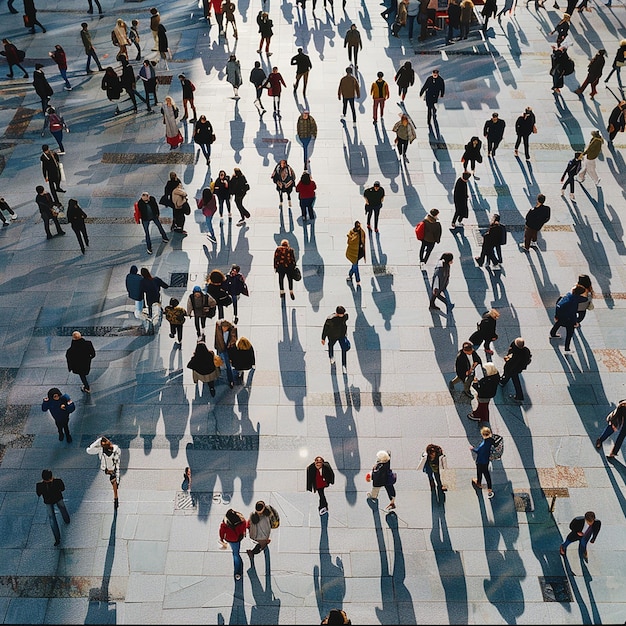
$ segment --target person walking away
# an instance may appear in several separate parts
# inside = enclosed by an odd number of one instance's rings
[[[170,325],[170,338],[176,338],[175,347],[177,342],[179,348],[182,346],[183,326],[186,320],[187,314],[186,310],[183,307],[179,306],[180,302],[177,298],[170,298],[169,304],[164,309],[165,316]]]
[[[293,269],[296,265],[295,251],[289,245],[289,241],[284,238],[276,249],[274,255],[274,269],[278,276],[280,295],[281,300],[285,298],[284,279],[287,275],[290,296],[293,301],[295,297],[293,290]]]
[[[595,449],[601,449],[604,441],[615,432],[618,434],[611,451],[606,458],[612,458],[616,457],[626,436],[626,400],[621,400],[615,410],[611,411],[606,418],[607,425],[605,429],[595,442]]]
[[[576,318],[576,322],[575,327],[580,327],[580,325],[585,318],[588,310],[593,310],[594,308],[593,302],[594,294],[590,277],[586,274],[581,274],[578,276],[577,285],[581,286],[584,290],[582,294],[587,300],[579,303]]]
[[[498,336],[496,332],[496,324],[501,314],[495,309],[491,309],[483,314],[480,321],[477,324],[477,330],[472,333],[468,339],[472,344],[474,350],[477,350],[484,341],[484,347],[485,353],[488,357],[494,354],[494,351],[490,348],[491,342],[496,340]]]
[[[63,494],[65,490],[65,483],[59,478],[55,478],[52,471],[48,469],[43,469],[41,475],[43,481],[36,483],[36,493],[38,497],[43,497],[44,504],[46,505],[48,518],[55,540],[54,546],[59,546],[61,539],[60,532],[55,512],[55,505],[59,510],[66,525],[70,524],[70,516],[64,503]]]
[[[114,510],[117,510],[119,506],[118,491],[120,480],[120,472],[121,450],[117,444],[113,444],[108,438],[101,436],[96,439],[85,451],[91,455],[98,455],[100,460],[100,468],[108,477],[113,490],[114,500]]]
[[[475,166],[476,162],[481,163],[483,159],[481,154],[482,142],[477,136],[473,136],[465,146],[463,155],[461,159],[464,168],[464,172],[467,172],[468,164],[475,180],[481,180],[475,174]]]
[[[355,97],[360,99],[360,87],[359,83],[353,75],[353,71],[351,67],[346,67],[346,75],[340,80],[338,90],[338,100],[343,100],[343,110],[341,119],[345,120],[348,105],[350,105],[353,119],[353,124],[356,125],[356,113],[354,103]]]
[[[33,86],[37,95],[38,95],[41,101],[42,109],[42,113],[45,116],[49,104],[50,98],[54,93],[52,88],[48,82],[43,70],[44,66],[40,63],[35,63],[35,70],[33,73]]]
[[[57,216],[58,212],[55,208],[55,204],[49,192],[45,192],[43,185],[38,185],[36,188],[36,201],[44,226],[45,231],[48,239],[53,237],[50,230],[49,222],[52,220],[57,230],[57,235],[64,235],[65,231],[62,230]]]
[[[274,66],[266,81],[269,85],[268,92],[268,96],[272,97],[273,105],[273,114],[274,118],[281,119],[282,117],[280,111],[280,100],[282,91],[282,87],[286,87],[286,84],[282,76],[279,72],[277,67]]]
[[[502,141],[506,125],[504,121],[499,118],[499,114],[493,111],[491,119],[486,121],[483,128],[483,134],[487,141],[487,145],[488,157],[495,157],[497,149]]]
[[[391,471],[390,460],[390,451],[380,450],[376,456],[376,462],[372,469],[370,478],[372,483],[371,491],[367,495],[368,500],[378,500],[378,495],[381,488],[384,487],[390,500],[386,508],[387,511],[397,508],[395,502],[396,492],[395,487],[396,477],[395,473]]]
[[[213,297],[217,305],[219,319],[224,318],[224,308],[229,306],[232,304],[232,300],[224,287],[226,279],[225,275],[219,269],[215,269],[210,272],[206,278],[205,290],[207,294]]]
[[[356,25],[353,23],[345,34],[344,41],[344,48],[347,48],[349,61],[353,66],[355,71],[358,69],[358,54],[359,50],[362,50],[362,42],[361,37]]]
[[[485,33],[488,28],[488,22],[490,17],[495,17],[497,12],[497,7],[496,0],[486,0],[484,4],[482,9],[481,14],[484,20],[482,29]]]
[[[4,49],[0,54],[5,56],[9,69],[8,78],[14,78],[13,67],[16,66],[22,70],[23,74],[23,78],[28,78],[28,73],[21,64],[25,55],[23,51],[18,50],[18,48],[5,37],[2,41]]]
[[[233,553],[234,575],[236,581],[241,580],[243,572],[243,562],[240,555],[240,548],[241,540],[245,537],[247,530],[247,523],[243,515],[233,509],[228,510],[220,526],[219,533],[219,538],[224,550],[229,544]]]
[[[186,312],[189,317],[194,317],[194,322],[198,339],[203,336],[207,318],[215,317],[217,303],[214,297],[202,292],[201,286],[195,285],[188,299]]]
[[[230,178],[224,170],[220,170],[217,177],[213,183],[213,192],[216,196],[219,202],[220,225],[223,223],[223,211],[224,205],[226,205],[228,216],[228,220],[232,222],[230,197],[231,193],[229,186]]]
[[[505,364],[504,363],[503,375],[500,381],[500,386],[505,386],[510,378],[513,383],[516,394],[508,397],[518,402],[524,402],[524,397],[519,376],[520,373],[525,370],[531,362],[532,356],[530,351],[525,345],[525,340],[521,337],[517,337],[510,345],[507,354],[504,358]]]
[[[271,541],[272,518],[278,519],[276,512],[270,505],[266,505],[264,501],[260,500],[255,503],[255,510],[250,516],[248,521],[249,535],[250,539],[254,541],[256,545],[252,550],[248,549],[246,552],[250,559],[252,567],[254,564],[254,556],[259,553],[267,550]]]
[[[154,105],[158,104],[157,93],[157,86],[156,73],[152,62],[145,59],[139,72],[139,77],[142,82],[144,87],[145,99],[149,114],[154,112],[150,104],[150,96],[154,96]]]
[[[347,372],[347,351],[350,345],[347,335],[347,326],[348,314],[343,306],[337,306],[335,313],[331,315],[326,319],[322,330],[321,343],[324,347],[326,340],[328,340],[328,353],[331,366],[335,365],[334,350],[335,342],[339,342],[342,358],[342,370],[345,375]]]
[[[128,36],[131,44],[134,45],[137,51],[137,54],[135,58],[135,62],[141,60],[141,48],[139,44],[140,42],[140,37],[138,29],[139,22],[137,19],[133,19],[131,23],[131,27],[128,32]]]
[[[404,102],[409,87],[414,85],[415,77],[415,72],[410,61],[406,61],[397,71],[394,79],[398,87],[399,96],[402,102]],[[381,117],[382,119],[382,112]]]
[[[62,46],[57,44],[54,51],[48,53],[48,55],[57,65],[60,74],[63,79],[65,84],[64,89],[71,92],[72,88],[67,76],[67,62],[66,55]]]
[[[193,116],[190,122],[192,123],[196,121],[197,114],[194,102],[194,92],[196,88],[192,81],[185,76],[185,74],[179,74],[178,77],[180,81],[182,90],[182,98],[184,111],[184,115],[182,121],[188,120],[188,105],[193,112]]]
[[[240,219],[237,223],[237,226],[243,226],[251,216],[248,210],[244,207],[243,202],[245,196],[250,189],[250,187],[245,176],[239,168],[234,168],[233,174],[230,179],[229,186],[230,191],[233,196],[236,206],[240,213]],[[229,221],[230,219],[230,209],[229,211]]]
[[[187,365],[192,371],[194,386],[199,382],[207,383],[211,397],[216,395],[215,382],[220,377],[220,368],[216,363],[216,355],[207,347],[203,338],[199,338],[196,345],[195,351]]]
[[[315,191],[317,187],[316,183],[312,179],[310,175],[307,171],[304,171],[299,182],[296,186],[296,191],[298,194],[302,217],[303,226],[307,220],[307,211],[308,213],[308,219],[313,220],[315,216],[313,209],[316,196]]]
[[[557,24],[553,30],[548,34],[551,35],[557,34],[556,45],[558,49],[567,36],[569,32],[570,26],[570,16],[568,13],[564,13],[562,18]]]
[[[372,187],[366,189],[363,196],[365,201],[365,212],[367,216],[367,229],[372,231],[371,222],[371,217],[374,216],[374,229],[377,234],[379,231],[378,226],[379,214],[383,204],[385,195],[385,191],[380,185],[380,181],[375,181]]]
[[[607,131],[609,134],[608,146],[613,146],[613,142],[618,132],[624,132],[626,125],[626,100],[621,100],[614,108],[611,113],[608,122]]]
[[[315,119],[310,114],[308,110],[303,110],[297,121],[297,136],[301,143],[303,148],[304,168],[305,170],[309,169],[309,143],[317,137],[317,125]]]
[[[471,341],[467,341],[462,343],[462,349],[457,353],[455,361],[455,369],[456,375],[449,383],[449,389],[452,391],[457,383],[463,382],[463,394],[472,399],[473,395],[470,390],[471,385],[475,380],[475,371],[478,366],[483,364],[480,357],[476,352]]]
[[[49,183],[50,192],[57,206],[61,206],[57,192],[66,193],[60,186],[61,180],[61,171],[59,158],[56,153],[51,150],[47,144],[43,144],[40,159],[42,170],[42,174],[46,182]]]
[[[163,24],[159,23],[158,28],[158,48],[160,59],[164,61],[165,69],[169,72],[169,66],[167,60],[169,55],[171,59],[171,54],[169,48],[169,43],[167,35],[167,30]]]
[[[600,49],[590,61],[588,65],[588,71],[587,76],[584,81],[575,91],[579,96],[583,96],[585,90],[588,85],[591,85],[590,99],[593,100],[597,92],[597,86],[601,78],[605,63],[606,50]]]
[[[592,137],[583,153],[584,160],[580,171],[578,175],[578,182],[583,183],[587,174],[587,172],[598,187],[600,184],[601,180],[597,173],[596,168],[597,160],[601,152],[604,141],[599,130],[596,129],[591,132]]]
[[[222,9],[223,17],[225,17],[226,21],[223,32],[224,36],[227,36],[228,25],[231,24],[235,40],[239,39],[238,38],[238,32],[237,30],[235,13],[236,7],[232,1],[228,0],[224,0],[222,4]]]
[[[441,255],[440,259],[437,263],[434,271],[431,286],[431,295],[429,305],[429,310],[441,310],[435,303],[437,298],[446,305],[447,312],[449,312],[454,308],[454,304],[451,303],[447,294],[447,289],[449,282],[451,265],[453,262],[453,254],[448,252]]]
[[[238,338],[237,327],[232,324],[225,319],[221,319],[215,326],[215,337],[214,346],[217,353],[222,358],[226,371],[229,388],[234,389],[234,376],[230,362],[229,353],[236,345]]]
[[[66,352],[66,358],[68,371],[75,373],[80,377],[82,384],[81,391],[85,393],[91,393],[90,386],[86,376],[90,373],[91,363],[96,354],[94,347],[92,342],[84,339],[79,331],[72,332],[72,341],[70,346]]]
[[[477,408],[466,415],[470,420],[484,422],[489,422],[489,401],[496,396],[499,384],[500,376],[496,367],[492,362],[487,362],[482,367],[483,373],[483,377],[479,379],[473,384],[473,388],[477,391]]]
[[[408,8],[410,4],[409,0],[400,0],[397,6],[397,12],[396,17],[392,26],[392,35],[397,38],[399,37],[399,33],[401,29],[407,25],[408,17]],[[392,9],[389,10],[389,14],[391,11],[395,6],[395,1],[392,1]]]
[[[85,247],[89,245],[89,238],[87,234],[85,220],[88,216],[79,205],[75,199],[70,199],[68,203],[67,220],[75,234],[79,244],[82,254],[85,254]]]
[[[427,445],[426,449],[422,454],[420,462],[417,468],[418,472],[420,470],[428,476],[431,491],[435,491],[436,487],[442,491],[447,491],[447,487],[443,485],[441,476],[442,470],[447,469],[446,456],[443,450],[440,446],[431,443]]]
[[[529,138],[532,133],[537,133],[536,118],[531,107],[526,107],[525,111],[516,119],[515,130],[517,137],[514,150],[514,155],[517,157],[519,153],[518,149],[522,140],[524,145],[525,160],[530,161],[531,159],[529,149]]]
[[[570,532],[559,548],[559,552],[562,557],[566,557],[566,551],[568,546],[572,543],[578,541],[579,543],[579,557],[587,562],[588,558],[588,554],[587,547],[588,543],[594,543],[599,533],[601,526],[601,521],[597,519],[593,511],[587,511],[584,516],[575,517],[569,524]]]
[[[525,219],[524,242],[520,244],[521,249],[527,252],[532,244],[536,248],[537,236],[542,227],[549,221],[551,215],[551,211],[550,207],[544,204],[546,199],[544,194],[538,194],[535,206],[528,211]]]
[[[419,253],[420,269],[426,264],[436,244],[440,243],[442,231],[442,226],[438,219],[439,209],[432,208],[420,224],[424,225],[419,229],[419,223],[416,227],[416,236],[420,241],[419,231],[421,230],[422,234],[421,239],[421,245]]]
[[[212,125],[207,119],[205,115],[201,115],[197,122],[195,123],[194,136],[194,142],[201,147],[200,148],[206,160],[206,164],[210,166],[211,145],[216,139]]]
[[[254,85],[256,92],[256,99],[254,100],[254,104],[259,113],[260,118],[266,111],[262,104],[261,99],[264,87],[267,82],[267,76],[265,72],[261,67],[260,61],[255,61],[254,66],[250,74],[249,81]]]
[[[317,492],[319,499],[318,510],[320,517],[328,513],[328,503],[325,494],[325,489],[334,483],[335,479],[335,474],[329,463],[321,456],[317,456],[312,463],[308,466],[306,471],[307,477],[307,483],[306,490],[314,493]]]
[[[500,224],[500,216],[494,213],[490,226],[483,236],[483,238],[480,256],[474,258],[481,268],[485,259],[492,264],[492,267],[495,271],[501,269],[500,264],[502,262],[501,255],[497,254],[500,247],[506,240],[506,231],[504,226]]]
[[[461,13],[460,16],[460,39],[467,39],[470,31],[470,27],[473,19],[474,19],[474,5],[472,0],[463,0],[460,4]]]
[[[122,87],[119,76],[112,67],[108,66],[105,70],[101,83],[101,89],[106,92],[107,97],[111,102],[119,100],[121,95]],[[117,105],[113,115],[119,115],[120,113],[119,106]]]
[[[290,64],[296,66],[296,73],[295,82],[293,86],[293,91],[296,92],[301,78],[303,82],[303,97],[306,97],[306,92],[308,81],[309,72],[312,67],[312,64],[309,55],[305,54],[302,48],[298,48],[298,53],[291,58]]]
[[[351,283],[353,275],[356,279],[356,285],[360,288],[360,275],[358,263],[360,259],[366,260],[365,243],[366,237],[359,221],[355,221],[354,226],[347,234],[347,246],[345,255],[352,265],[347,276],[347,282]]]
[[[157,276],[153,277],[147,268],[142,268],[140,272],[142,277],[140,285],[142,295],[148,308],[148,317],[152,320],[155,327],[160,324],[162,312],[161,309],[161,299],[160,288],[166,289],[170,286]],[[156,324],[153,315],[153,306],[158,304],[157,309]]]
[[[398,158],[402,158],[405,163],[409,163],[407,156],[407,151],[408,145],[414,141],[416,137],[416,132],[414,127],[409,118],[405,113],[400,114],[400,119],[393,127],[392,131],[396,133],[395,143],[396,143],[398,151]]]
[[[454,31],[458,29],[460,34],[461,7],[458,0],[449,0],[448,5],[448,28],[446,45],[451,45],[454,41]]]
[[[125,279],[125,284],[129,298],[134,301],[135,305],[134,315],[136,319],[141,319],[143,310],[143,296],[141,288],[141,283],[142,277],[139,273],[136,265],[132,265]]]
[[[69,415],[75,411],[75,405],[68,394],[62,394],[58,388],[51,388],[42,402],[41,408],[42,412],[49,411],[55,422],[59,436],[59,441],[66,439],[67,443],[71,443],[72,439],[69,428]]]
[[[65,123],[63,116],[59,115],[54,107],[50,106],[47,110],[48,123],[49,129],[51,133],[57,142],[59,149],[58,154],[63,155],[65,153],[62,136],[64,130],[69,133],[69,128]]]
[[[243,384],[243,372],[255,368],[255,355],[253,347],[249,340],[245,337],[240,337],[234,347],[229,352],[229,357],[235,380],[237,384]]]
[[[240,295],[249,296],[249,290],[245,278],[241,272],[240,266],[234,263],[224,281],[223,285],[226,292],[232,297],[233,314],[234,318],[233,320],[234,324],[238,324],[238,300]]]
[[[469,196],[468,181],[471,176],[470,172],[465,171],[456,181],[453,192],[453,197],[455,208],[455,212],[452,219],[451,226],[452,229],[456,228],[457,221],[459,227],[463,227],[462,220],[468,218],[469,212],[468,206]]]
[[[233,99],[238,100],[240,97],[238,93],[238,88],[241,86],[242,82],[241,66],[235,54],[231,54],[226,65],[226,80],[232,85],[234,93]]]
[[[566,328],[565,348],[565,352],[569,352],[571,340],[572,339],[577,318],[577,312],[580,304],[589,300],[584,296],[585,290],[583,286],[577,284],[572,290],[557,300],[556,308],[554,317],[555,323],[550,331],[550,339],[559,338],[558,330],[562,326]]]
[[[470,451],[476,454],[476,461],[477,477],[472,479],[472,484],[475,489],[482,489],[482,479],[484,475],[487,484],[488,492],[488,498],[493,498],[494,494],[492,487],[492,481],[489,469],[490,455],[491,449],[495,443],[490,428],[484,425],[481,429],[482,442],[477,446],[470,446]]]
[[[158,229],[163,242],[170,242],[159,219],[160,215],[158,204],[155,197],[144,191],[137,203],[137,211],[135,215],[135,222],[138,224],[140,220],[145,234],[147,250],[148,254],[152,254],[152,244],[149,232],[150,223],[154,222]]]
[[[561,196],[564,196],[565,190],[569,185],[570,191],[569,196],[571,200],[575,202],[575,195],[574,191],[575,187],[575,180],[578,173],[579,173],[582,166],[583,152],[577,151],[572,159],[569,160],[565,170],[560,180],[563,184],[561,191]]]
[[[207,237],[211,243],[217,244],[217,242],[212,223],[213,216],[217,211],[217,201],[215,196],[209,187],[203,189],[201,197],[197,201],[197,206],[204,216],[207,229]]]
[[[34,0],[23,0],[24,11],[25,21],[25,25],[30,26],[29,34],[35,34],[35,26],[39,26],[44,34],[46,29],[37,19],[37,10],[34,3]]]
[[[154,46],[152,50],[157,51],[159,50],[158,27],[160,23],[160,15],[157,8],[153,7],[149,10],[150,14],[150,30],[153,37]]]

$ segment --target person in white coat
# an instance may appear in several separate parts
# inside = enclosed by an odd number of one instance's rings
[[[118,498],[118,488],[120,480],[120,467],[121,451],[119,446],[113,443],[105,437],[101,436],[94,441],[86,450],[87,453],[93,455],[99,455],[100,459],[100,468],[108,476],[112,486],[114,497],[114,509],[117,509],[119,505]]]

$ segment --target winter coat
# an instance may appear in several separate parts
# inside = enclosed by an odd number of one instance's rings
[[[468,339],[472,344],[477,345],[484,341],[492,341],[496,336],[496,319],[491,316],[489,312],[485,312],[482,317],[481,321],[477,325],[477,329]]]
[[[217,303],[212,295],[200,292],[193,292],[189,296],[186,309],[187,315],[191,316],[208,318],[208,313],[203,312],[204,307],[216,307]]]
[[[237,60],[229,59],[226,65],[226,76],[227,80],[234,88],[238,88],[242,83],[241,69],[240,62]]]
[[[354,98],[360,98],[360,87],[359,83],[354,76],[350,74],[346,74],[340,81],[338,89],[338,96],[345,99]]]
[[[71,344],[66,353],[66,357],[68,370],[76,374],[88,375],[90,372],[91,361],[95,357],[96,353],[92,342],[81,337],[80,339],[73,339]]]
[[[462,350],[458,351],[455,361],[455,373],[460,379],[465,380],[469,374],[468,373],[471,369],[474,366],[482,364],[482,360],[475,350],[469,355]]]
[[[141,285],[142,277],[137,271],[137,267],[132,265],[130,273],[126,276],[126,280],[125,282],[128,295],[132,300],[139,301],[143,298],[141,290]]]
[[[53,89],[49,84],[42,70],[35,70],[33,73],[33,83],[32,83],[37,94],[41,98],[48,97],[53,95]]]
[[[245,537],[247,528],[247,521],[242,517],[241,521],[234,526],[227,522],[225,517],[220,526],[219,533],[220,540],[229,542],[230,543],[238,543]]]
[[[384,462],[377,462],[373,467],[371,474],[371,479],[373,487],[384,487],[389,483],[390,479],[391,469],[390,460]]]
[[[576,321],[577,313],[579,304],[588,300],[586,297],[574,293],[570,291],[558,300],[555,311],[555,317],[561,324],[574,324]]]
[[[229,356],[232,367],[238,371],[246,371],[255,366],[255,355],[253,346],[246,350],[239,349],[235,346],[233,349],[229,350]]]
[[[505,355],[504,373],[505,377],[515,373],[519,374],[527,367],[530,362],[531,358],[530,350],[525,346],[521,348],[516,345],[514,340],[510,345],[506,357]]]
[[[347,335],[347,326],[348,314],[346,313],[341,316],[335,313],[329,316],[325,321],[322,332],[321,339],[324,340],[328,339],[330,343],[334,342]]]
[[[362,257],[365,261],[366,256],[365,249],[365,232],[362,227],[357,230],[351,229],[347,235],[347,239],[346,258],[353,264],[358,262]]]
[[[147,279],[142,277],[140,285],[142,296],[145,296],[146,303],[148,306],[160,302],[160,288],[166,289],[170,287],[158,277],[155,276],[151,279]]]
[[[551,213],[550,207],[546,205],[541,204],[532,208],[526,213],[525,224],[530,229],[538,231],[543,227],[543,225],[549,221]]]
[[[409,68],[402,65],[398,70],[394,78],[395,81],[399,88],[407,88],[410,86],[414,85],[415,77],[415,72],[413,68]]]
[[[52,397],[42,402],[41,408],[42,412],[49,411],[57,425],[65,425],[69,420],[69,416],[76,408],[74,403],[67,394],[62,394],[58,400],[54,400]]]
[[[257,23],[259,30],[258,31],[263,39],[270,39],[273,35],[273,22],[270,18],[262,19],[262,15],[263,11],[260,11],[257,17]]]
[[[307,491],[316,492],[317,490],[316,479],[316,475],[318,471],[313,462],[307,468],[307,485],[306,487]],[[333,470],[328,462],[324,461],[322,465],[321,472],[322,477],[328,485],[334,484],[335,479],[335,475]]]
[[[197,344],[195,352],[187,364],[187,368],[192,369],[194,384],[200,381],[205,382],[212,382],[218,378],[220,374],[220,370],[215,365],[214,359],[215,355],[203,342]]]
[[[268,96],[280,96],[282,90],[282,86],[286,86],[285,82],[281,74],[277,72],[271,72],[268,77],[267,80],[270,86],[268,90]]]
[[[64,482],[58,478],[53,478],[52,482],[43,481],[36,483],[36,492],[38,497],[43,496],[44,504],[54,504],[63,499],[62,493],[65,489]]]
[[[223,353],[234,347],[238,339],[237,327],[229,323],[228,324],[228,335],[226,341],[224,338],[224,334],[221,327],[221,322],[216,322],[215,337],[214,344],[215,350],[219,353]]]
[[[242,294],[248,297],[249,293],[248,288],[245,281],[245,277],[241,273],[231,274],[226,275],[226,279],[223,284],[224,289],[234,298],[235,297]]]
[[[280,269],[287,270],[295,266],[296,262],[295,253],[294,249],[290,247],[281,245],[276,248],[274,255],[274,268],[276,272]]]
[[[440,292],[446,290],[449,283],[450,271],[450,264],[442,259],[440,259],[437,263],[434,270],[432,281],[432,290],[438,289]]]
[[[442,230],[441,224],[436,217],[431,216],[433,215],[428,214],[423,220],[424,224],[424,232],[423,241],[430,243],[439,243],[441,238]]]
[[[477,447],[473,447],[472,451],[476,453],[476,464],[485,465],[489,464],[489,458],[492,446],[494,445],[494,441],[492,437],[483,440]]]
[[[204,122],[198,120],[195,125],[194,136],[194,143],[200,144],[209,145],[213,143],[214,139],[214,133],[213,128],[211,124],[208,120]]]
[[[500,380],[500,375],[496,373],[492,375],[483,377],[472,385],[477,392],[479,399],[491,399],[496,395]]]

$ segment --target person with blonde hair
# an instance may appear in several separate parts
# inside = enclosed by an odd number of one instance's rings
[[[121,55],[127,56],[127,46],[131,44],[128,34],[128,29],[126,24],[122,18],[118,18],[112,32],[112,36],[117,43],[116,45],[120,48],[116,58],[119,62]]]
[[[243,384],[243,372],[255,368],[255,356],[254,349],[248,338],[242,336],[237,341],[234,348],[229,351],[229,356],[232,367],[235,380],[237,384]]]
[[[161,112],[163,117],[163,122],[165,126],[165,133],[166,141],[170,147],[170,151],[179,147],[183,142],[183,138],[180,132],[177,119],[179,114],[179,110],[174,101],[170,96],[166,96],[164,104],[161,108]]]
[[[500,380],[500,376],[496,367],[492,362],[487,362],[482,367],[484,376],[472,384],[478,395],[478,404],[476,409],[466,416],[471,420],[485,422],[489,422],[489,402],[496,395]]]
[[[377,500],[380,489],[384,487],[390,500],[389,504],[386,508],[388,511],[396,508],[395,500],[396,492],[395,488],[396,474],[391,470],[390,459],[390,451],[380,450],[376,456],[376,462],[372,469],[371,473],[367,475],[365,480],[372,481],[372,490],[367,494],[367,498],[371,500]]]
[[[482,476],[486,479],[488,491],[488,498],[493,498],[494,494],[492,487],[492,482],[489,469],[490,454],[494,441],[490,427],[483,426],[480,432],[483,439],[477,447],[469,446],[471,451],[476,454],[476,459],[477,477],[472,479],[472,485],[477,489],[482,489]]]
[[[496,324],[500,314],[497,310],[493,308],[483,314],[481,320],[477,324],[477,330],[467,339],[472,342],[474,350],[477,350],[483,342],[486,355],[493,355],[494,351],[490,347],[491,342],[498,338],[496,331]]]

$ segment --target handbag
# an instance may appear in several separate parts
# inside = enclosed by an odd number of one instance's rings
[[[301,280],[302,279],[302,275],[300,270],[295,264],[289,271],[289,275],[292,279],[293,280],[297,282]]]
[[[31,27],[34,25],[31,23],[31,19],[29,15],[23,15],[23,20],[25,28],[26,27]]]
[[[217,354],[215,354],[214,357],[214,363],[215,367],[219,367],[223,366],[223,359]]]

